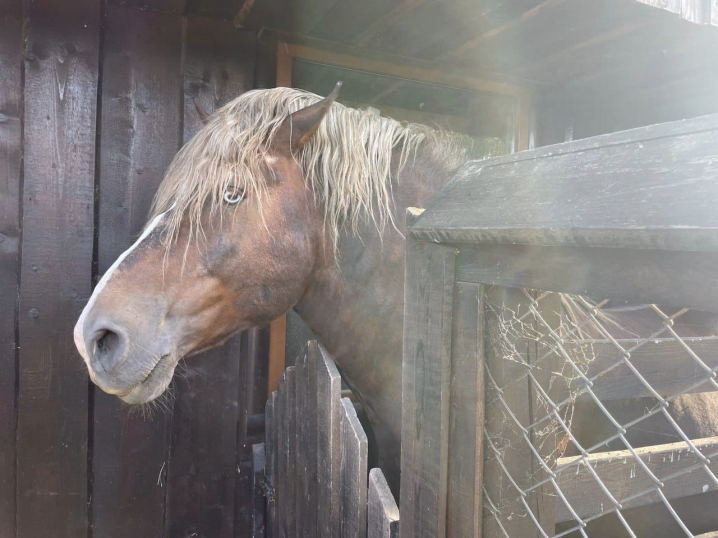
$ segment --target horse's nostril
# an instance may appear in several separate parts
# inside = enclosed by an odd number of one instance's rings
[[[121,339],[120,335],[113,331],[108,329],[101,329],[95,333],[93,356],[101,365],[103,370],[108,371],[116,367],[122,356],[121,349]]]

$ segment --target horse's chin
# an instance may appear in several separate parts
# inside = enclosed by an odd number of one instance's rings
[[[163,394],[171,382],[178,359],[168,355],[164,355],[159,360],[148,376],[134,387],[127,393],[122,395],[118,395],[123,402],[134,405],[147,403],[154,400]]]

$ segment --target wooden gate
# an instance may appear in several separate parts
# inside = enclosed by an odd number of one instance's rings
[[[351,399],[341,397],[341,378],[333,360],[317,342],[311,341],[293,366],[286,369],[277,389],[268,400],[266,408],[266,443],[254,445],[254,536],[278,538],[303,537],[389,538],[398,536],[399,514],[397,506],[380,469],[372,469],[368,476],[368,440]]]

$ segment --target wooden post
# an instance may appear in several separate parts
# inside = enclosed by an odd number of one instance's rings
[[[359,421],[353,403],[347,398],[342,398],[341,403],[341,434],[340,499],[340,538],[364,538],[366,534],[367,480],[368,439]]]
[[[340,409],[341,377],[335,365],[323,348],[319,347],[320,355],[317,359],[317,504],[319,508],[317,516],[318,537],[323,538],[335,538],[339,532],[339,469],[341,460],[340,451]]]
[[[482,520],[482,498],[484,410],[484,383],[483,376],[484,346],[483,337],[484,287],[477,284],[457,282],[455,287],[452,320],[451,364],[449,430],[447,536],[458,538],[477,538],[481,536]]]
[[[455,257],[456,252],[454,248],[413,240],[410,230],[407,234],[403,358],[402,408],[401,506],[402,522],[400,531],[402,538],[445,537],[448,463],[450,370],[451,366],[451,319],[454,288]],[[411,215],[407,215],[407,221],[411,221]]]
[[[253,445],[252,450],[253,458],[252,489],[253,493],[252,497],[253,501],[252,512],[252,538],[265,538],[265,519],[266,507],[263,486],[265,477],[266,463],[265,446],[263,442]]]
[[[385,478],[381,470],[377,468],[371,470],[369,474],[369,482],[367,524],[367,538],[399,538],[399,511],[394,498],[389,488]]]

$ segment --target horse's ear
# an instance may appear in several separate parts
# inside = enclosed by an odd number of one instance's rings
[[[210,117],[210,115],[201,105],[196,97],[193,99],[196,110],[203,124],[205,124],[209,121]]]
[[[283,144],[288,141],[293,152],[302,148],[316,131],[324,117],[338,96],[343,82],[337,82],[331,93],[320,101],[295,112],[285,119],[277,133],[277,141]]]

